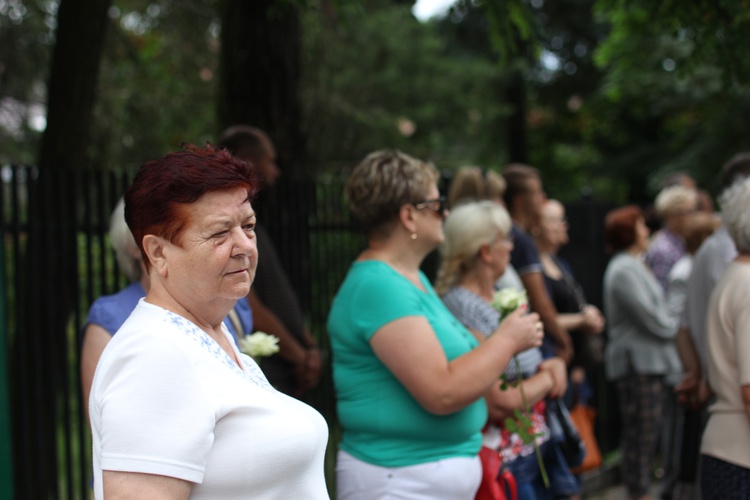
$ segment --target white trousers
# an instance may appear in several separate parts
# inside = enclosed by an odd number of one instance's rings
[[[339,449],[337,459],[337,500],[473,500],[481,481],[482,473],[481,463],[478,457],[459,457],[446,459],[410,466],[392,468],[373,465],[362,461]]]

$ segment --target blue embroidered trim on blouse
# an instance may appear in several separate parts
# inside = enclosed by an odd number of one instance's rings
[[[183,317],[166,310],[166,320],[200,345],[201,348],[230,369],[256,385],[270,391],[274,390],[257,364],[252,358],[242,353],[239,353],[239,358],[246,370],[241,369],[219,345],[205,332],[190,321]]]

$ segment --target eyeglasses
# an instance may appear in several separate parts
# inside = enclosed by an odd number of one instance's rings
[[[440,215],[443,215],[447,209],[446,199],[445,196],[441,196],[435,199],[425,200],[420,202],[412,203],[417,210],[428,209],[435,212]]]

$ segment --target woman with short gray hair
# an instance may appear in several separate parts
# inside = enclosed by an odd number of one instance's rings
[[[724,193],[719,200],[722,211],[722,219],[737,248],[738,255],[728,267],[712,293],[706,322],[708,355],[707,377],[709,385],[715,396],[715,401],[709,409],[709,419],[703,436],[701,448],[701,477],[703,498],[707,500],[714,499],[750,498],[750,305],[747,300],[750,295],[750,215],[750,176],[737,182]]]

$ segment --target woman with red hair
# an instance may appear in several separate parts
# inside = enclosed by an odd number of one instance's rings
[[[103,351],[94,376],[89,407],[92,431],[95,498],[226,499],[255,498],[328,498],[323,468],[328,426],[320,414],[305,404],[273,389],[253,359],[239,352],[223,320],[237,301],[248,294],[257,266],[255,214],[250,203],[257,187],[250,164],[221,150],[190,148],[142,165],[125,195],[125,218],[139,248],[151,288]]]
[[[632,205],[610,211],[605,220],[605,239],[609,252],[613,254],[604,275],[604,306],[609,328],[609,342],[604,356],[607,378],[616,382],[619,396],[623,427],[622,440],[622,472],[630,500],[648,499],[652,472],[652,462],[661,426],[662,410],[666,387],[664,383],[665,375],[682,371],[674,340],[677,330],[677,318],[670,315],[661,287],[643,261],[643,254],[649,243],[649,232],[640,208]]]

